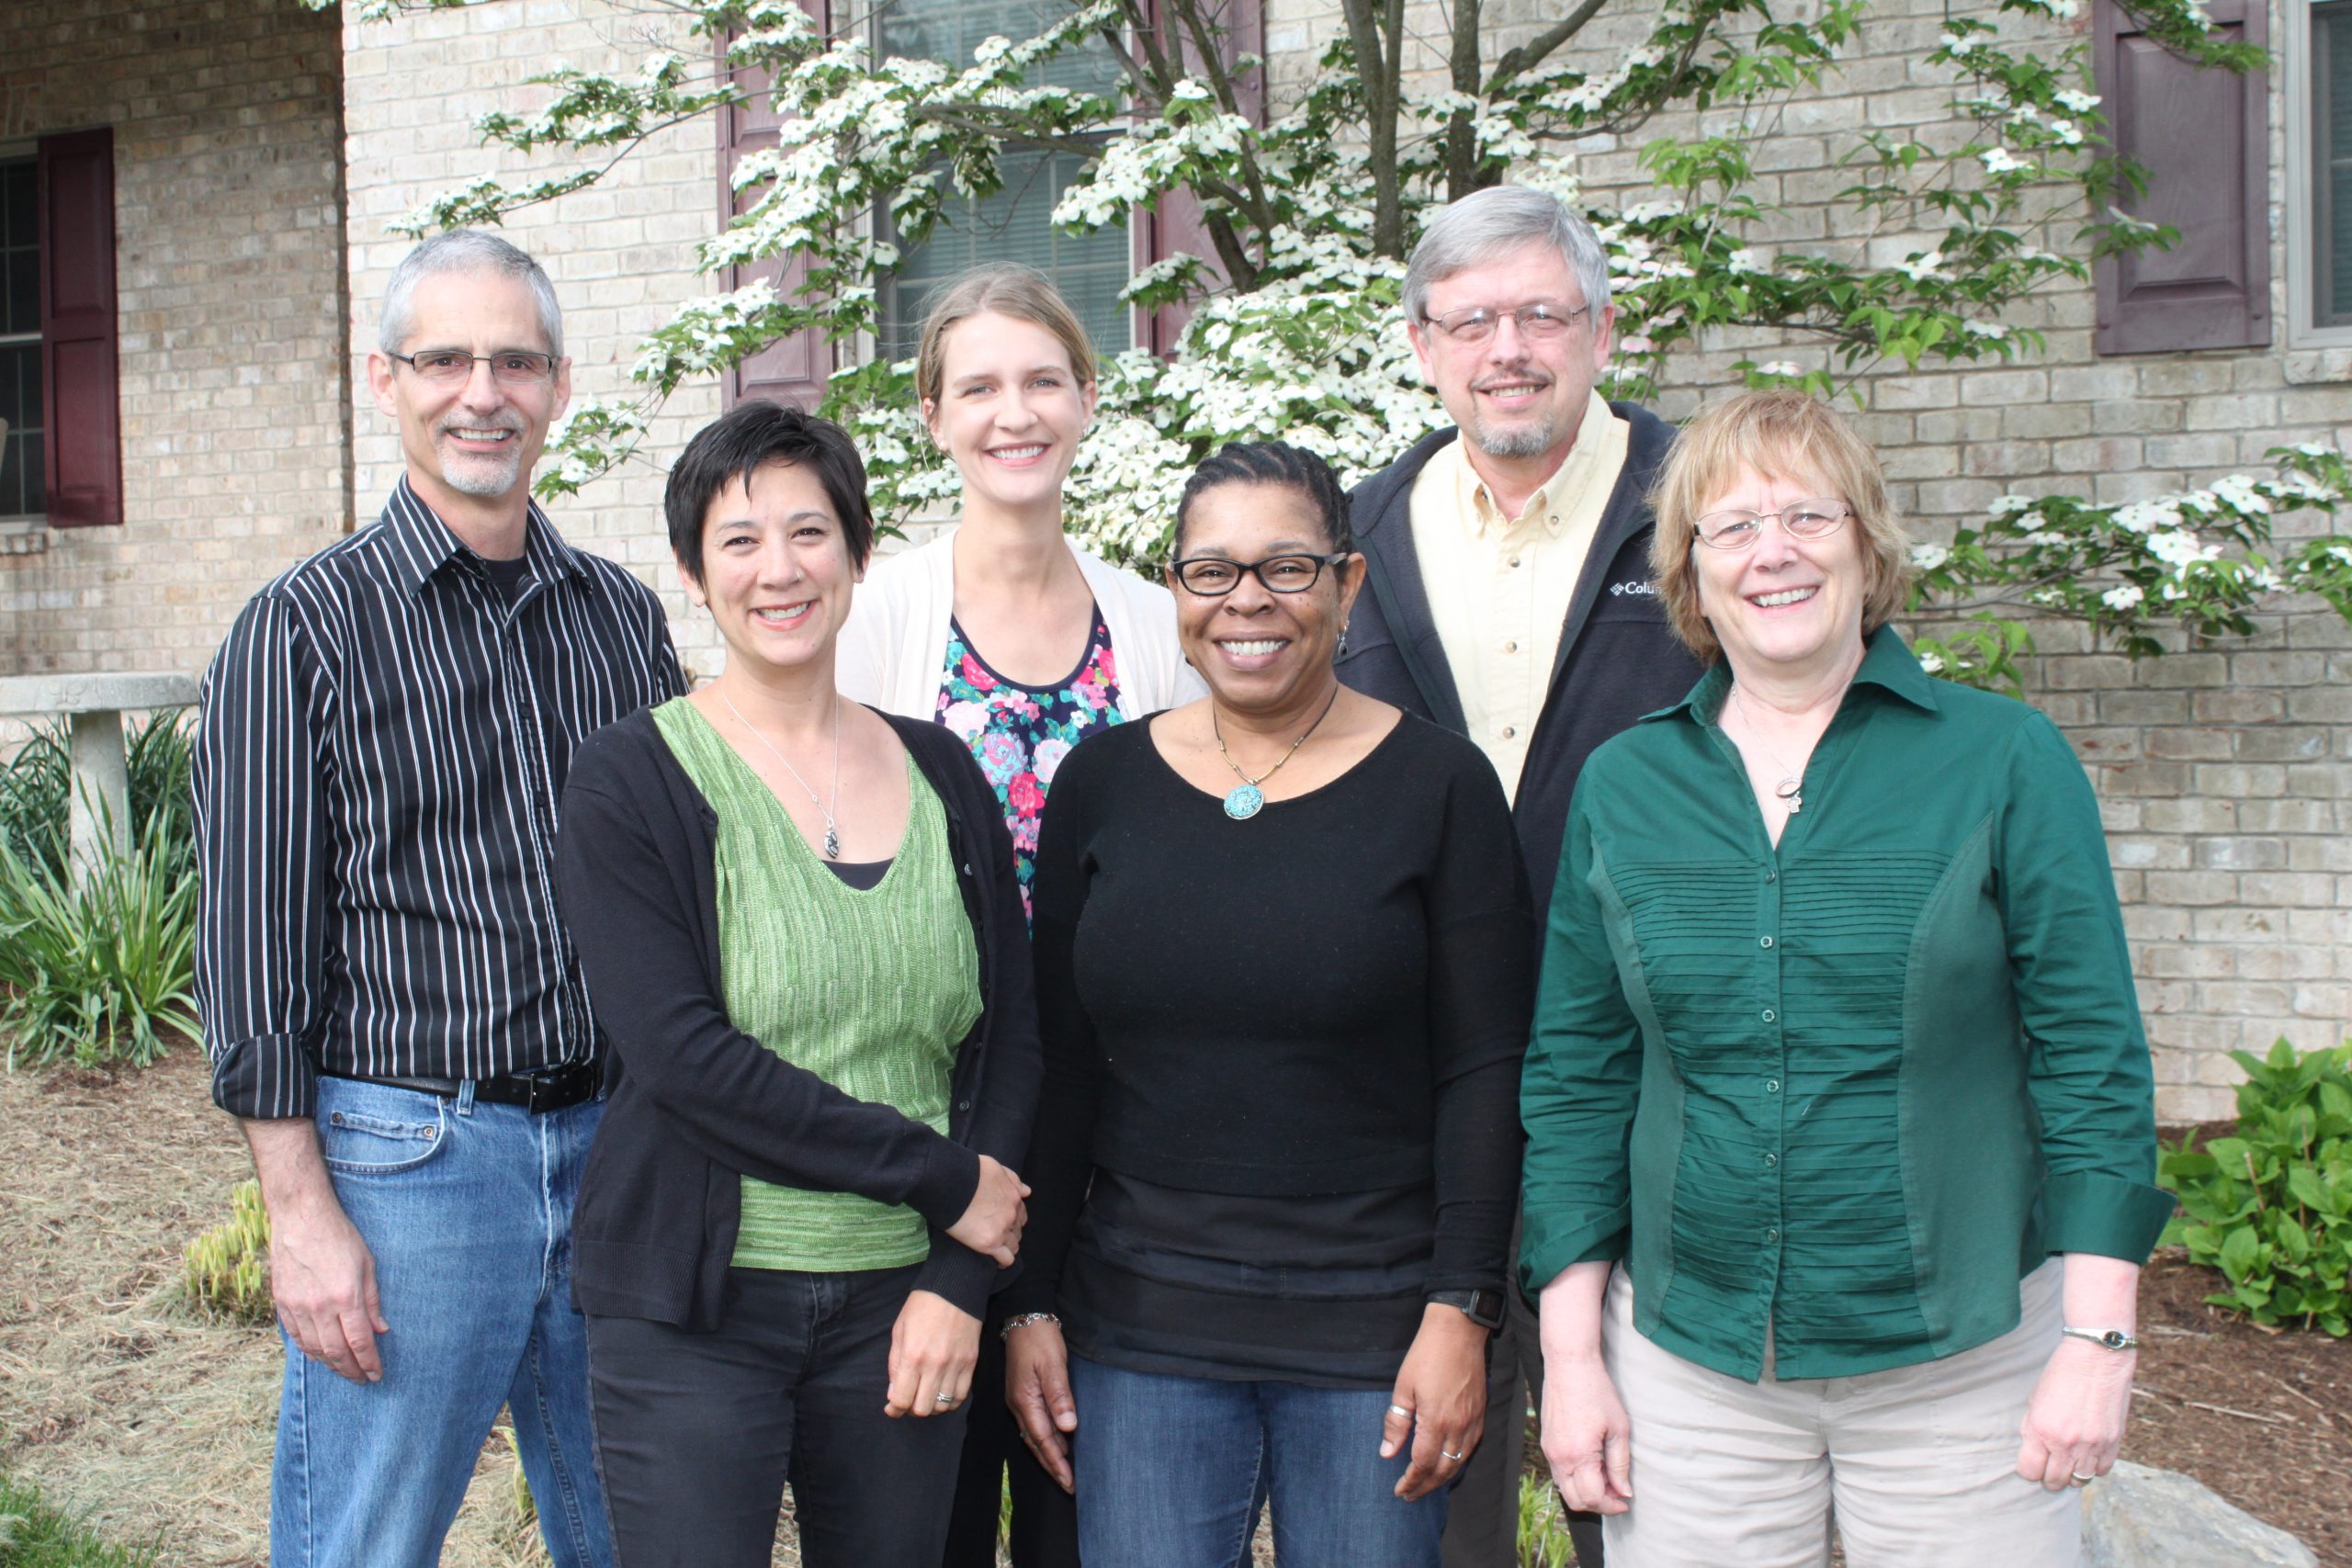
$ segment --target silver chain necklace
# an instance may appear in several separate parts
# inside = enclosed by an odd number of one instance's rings
[[[718,693],[729,711],[779,762],[808,795],[823,818],[825,828],[823,852],[828,859],[839,860],[841,852],[841,842],[833,812],[817,795],[778,749],[744,716],[722,689]],[[833,759],[832,804],[838,806],[841,752],[839,731],[842,700],[836,693],[833,709]]]
[[[1790,815],[1793,816],[1802,810],[1803,770],[1792,768],[1765,744],[1761,732],[1735,682],[1730,688],[1730,694],[1753,739],[1767,759],[1782,775],[1773,787],[1773,795],[1785,803]]]

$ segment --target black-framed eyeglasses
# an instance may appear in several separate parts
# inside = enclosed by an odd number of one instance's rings
[[[493,378],[503,384],[520,386],[543,385],[551,379],[557,361],[553,355],[530,351],[504,350],[480,356],[461,349],[425,349],[412,355],[388,353],[388,357],[407,364],[419,377],[435,383],[456,384],[469,380],[477,361],[488,359]]]
[[[1481,306],[1452,310],[1442,316],[1426,316],[1424,321],[1457,343],[1475,345],[1490,340],[1504,318],[1514,320],[1521,336],[1532,341],[1551,341],[1565,335],[1579,317],[1589,313],[1590,306],[1569,307],[1557,302],[1538,301],[1509,310]]]
[[[1699,542],[1717,549],[1735,551],[1751,547],[1762,536],[1766,519],[1778,518],[1786,534],[1800,540],[1815,540],[1835,533],[1852,514],[1852,508],[1840,499],[1824,497],[1797,500],[1773,513],[1734,508],[1703,514],[1693,525]]]
[[[1315,586],[1326,566],[1336,568],[1349,558],[1343,552],[1327,555],[1281,554],[1246,564],[1221,557],[1197,557],[1173,562],[1171,570],[1178,582],[1193,594],[1204,597],[1223,596],[1237,588],[1245,574],[1253,574],[1269,592],[1283,594],[1302,592]]]

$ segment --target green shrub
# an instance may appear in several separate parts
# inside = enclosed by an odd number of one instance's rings
[[[2179,1196],[2182,1213],[2167,1225],[2163,1240],[2186,1246],[2193,1261],[2221,1269],[2230,1288],[2206,1299],[2267,1325],[2297,1325],[2341,1337],[2352,1331],[2352,1299],[2346,1298],[2347,1262],[2352,1260],[2352,1043],[2299,1058],[2282,1038],[2263,1061],[2244,1051],[2231,1054],[2249,1076],[2238,1091],[2240,1120],[2236,1135],[2211,1140],[2198,1149],[2188,1138],[2161,1153],[2158,1182]]]
[[[269,1240],[269,1224],[257,1180],[247,1179],[232,1190],[232,1217],[192,1240],[185,1250],[185,1291],[191,1303],[209,1314],[231,1321],[266,1325],[275,1314],[266,1269]]]
[[[0,1031],[7,1034],[6,1065],[71,1061],[85,1065],[124,1059],[143,1066],[165,1050],[165,1030],[194,1037],[199,1029],[193,1004],[193,961],[198,881],[184,820],[169,810],[154,810],[128,853],[108,852],[78,888],[63,867],[27,859],[0,838]]]

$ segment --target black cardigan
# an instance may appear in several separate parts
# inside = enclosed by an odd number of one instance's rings
[[[648,709],[594,734],[576,753],[564,794],[556,859],[561,904],[595,1010],[609,1101],[583,1176],[572,1231],[574,1301],[585,1312],[705,1329],[715,1326],[740,1223],[741,1177],[910,1205],[930,1222],[932,1248],[918,1283],[978,1317],[998,1273],[990,1259],[945,1235],[977,1191],[980,1152],[1015,1167],[1024,1155],[1041,1075],[1029,946],[1001,806],[963,742],[936,725],[885,715],[943,804],[966,909],[975,931],[984,1011],[956,1053],[947,1137],[890,1108],[849,1097],[733,1027],[724,1001],[715,886],[717,816],[662,739]]]

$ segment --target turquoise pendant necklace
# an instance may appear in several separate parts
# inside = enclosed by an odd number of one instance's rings
[[[1266,799],[1260,785],[1290,760],[1316,730],[1336,704],[1339,689],[1337,682],[1323,710],[1274,764],[1254,778],[1246,773],[1227,750],[1217,721],[1216,699],[1211,698],[1212,728],[1220,754],[1242,782],[1223,797],[1223,809],[1228,818],[1237,821],[1247,820],[1261,813]]]

